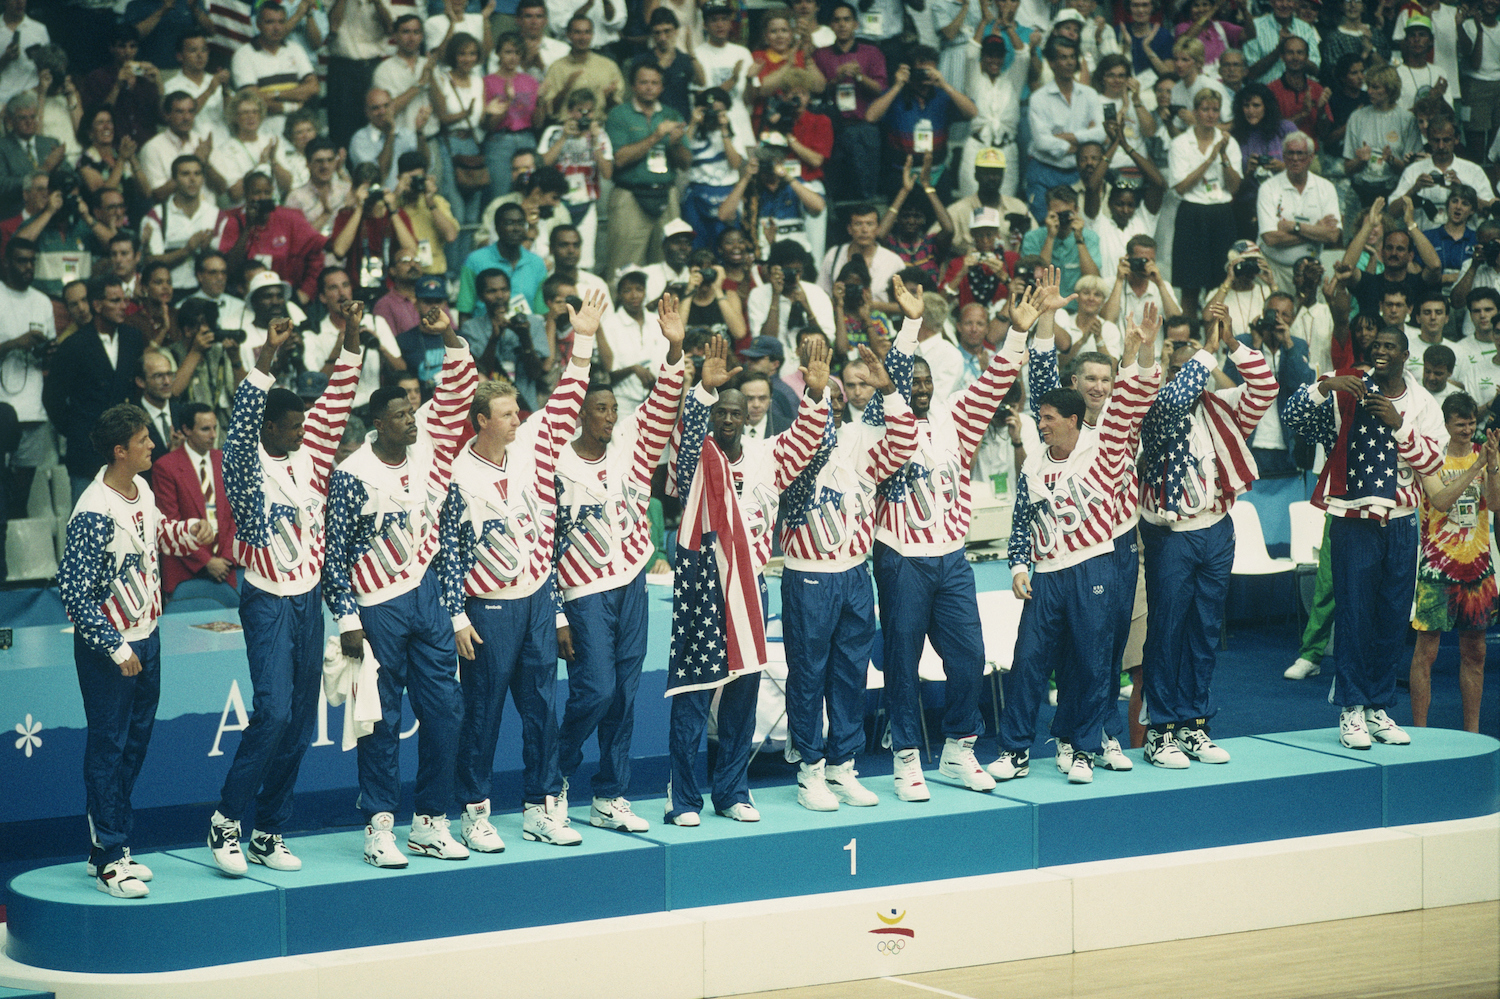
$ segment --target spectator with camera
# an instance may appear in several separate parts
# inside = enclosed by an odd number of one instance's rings
[[[695,105],[690,116],[685,141],[692,158],[688,173],[688,183],[682,195],[681,218],[693,228],[695,250],[716,247],[720,236],[731,227],[719,217],[718,210],[744,175],[743,168],[746,152],[743,139],[730,128],[729,96],[723,88],[713,87],[698,92],[694,98]]]
[[[873,308],[891,314],[899,313],[899,306],[891,300],[891,278],[901,271],[905,263],[892,251],[878,244],[877,238],[880,216],[874,204],[860,204],[851,208],[848,215],[847,232],[850,241],[828,250],[823,258],[818,276],[818,285],[826,293],[831,291],[836,274],[855,256],[862,258],[869,276],[869,286],[875,299]],[[751,328],[752,335],[757,334],[753,322]]]
[[[827,81],[824,97],[831,100],[836,111],[832,121],[836,140],[833,148],[830,181],[837,181],[834,194],[839,197],[864,200],[876,197],[878,174],[868,168],[880,157],[881,139],[878,127],[864,119],[870,103],[886,90],[886,63],[881,51],[873,45],[855,38],[861,14],[852,3],[835,3],[830,12],[830,25],[835,39],[833,44],[813,52],[813,63]]]
[[[219,231],[218,249],[223,252],[230,270],[244,268],[248,259],[269,260],[271,269],[286,280],[301,305],[310,302],[317,293],[317,277],[323,267],[323,252],[328,241],[309,224],[305,216],[294,208],[277,207],[271,176],[258,170],[244,179],[245,202],[243,207],[224,212]],[[349,241],[353,241],[353,225],[349,225]],[[367,192],[362,187],[358,193],[362,198]]]
[[[47,203],[38,214],[17,229],[16,236],[37,243],[38,258],[34,283],[37,290],[53,298],[59,297],[63,286],[71,281],[90,278],[94,267],[93,256],[89,249],[91,238],[98,238],[105,246],[114,231],[94,218],[81,197],[78,174],[66,167],[58,167],[49,175]]]
[[[800,330],[816,329],[831,338],[835,328],[832,302],[825,290],[803,277],[811,275],[811,262],[804,247],[793,240],[782,240],[773,246],[768,256],[768,282],[751,291],[747,304],[750,336],[758,338],[771,337],[778,339],[785,349],[781,372],[788,375],[797,369],[795,349]]]
[[[188,298],[178,307],[176,319],[180,336],[165,348],[177,365],[175,384],[184,386],[177,396],[185,403],[203,403],[217,416],[219,432],[226,432],[236,387],[246,374],[238,346],[229,334],[220,330],[218,305],[201,298]]]
[[[13,237],[4,249],[4,279],[0,289],[0,308],[7,320],[0,324],[0,402],[12,408],[19,426],[19,444],[9,457],[8,468],[0,464],[0,582],[5,578],[5,540],[8,518],[24,519],[35,471],[53,451],[52,433],[43,404],[43,372],[56,348],[54,308],[48,297],[32,287],[38,255],[35,242]]]
[[[1292,334],[1292,328],[1296,313],[1296,302],[1290,294],[1278,291],[1271,295],[1261,315],[1251,321],[1249,332],[1236,337],[1240,342],[1261,353],[1275,376],[1279,387],[1275,404],[1269,407],[1249,438],[1249,444],[1261,478],[1275,478],[1296,474],[1295,449],[1296,435],[1283,419],[1290,399],[1302,386],[1313,383],[1315,375],[1308,361],[1309,346],[1306,340]],[[1243,384],[1244,380],[1232,360],[1225,359],[1224,372],[1236,384]]]
[[[377,164],[363,163],[354,168],[352,178],[355,187],[346,206],[336,216],[327,249],[333,257],[345,263],[359,299],[370,304],[383,293],[390,261],[399,251],[417,253],[418,249],[408,217],[402,208],[395,189],[383,189],[376,174]]]
[[[721,222],[734,223],[757,239],[757,255],[767,252],[771,246],[783,240],[796,242],[805,249],[811,249],[811,244],[807,230],[809,216],[822,214],[827,207],[823,197],[802,181],[800,163],[790,152],[783,135],[769,131],[764,133],[752,159],[755,169],[745,172],[717,210]],[[772,104],[768,104],[767,119],[772,115]]]
[[[613,147],[604,129],[602,115],[596,114],[598,99],[592,90],[576,89],[568,95],[566,111],[562,124],[550,126],[542,133],[540,147],[542,164],[560,170],[569,187],[562,200],[572,224],[577,227],[581,242],[582,266],[593,269],[596,257],[595,247],[598,225],[598,203],[601,181],[613,177]]]
[[[153,137],[160,122],[161,82],[159,69],[151,63],[137,60],[139,41],[135,28],[119,23],[112,31],[110,43],[111,63],[94,70],[85,77],[80,88],[85,123],[90,123],[97,110],[106,109],[111,113],[116,136],[121,142],[128,137],[137,149]]]
[[[19,213],[0,221],[0,258],[3,258],[5,247],[10,238],[14,237],[22,226],[37,216],[47,205],[49,193],[48,189],[49,173],[39,170],[29,173],[21,190],[21,208]]]
[[[1452,289],[1450,297],[1455,309],[1467,308],[1473,293],[1481,289],[1500,290],[1500,221],[1489,219],[1479,224],[1476,234],[1476,243],[1470,258]],[[1473,322],[1466,319],[1462,331],[1465,336],[1471,336],[1475,333]]]
[[[28,52],[33,46],[50,44],[48,29],[38,21],[27,16],[27,0],[10,0],[4,4],[3,17],[0,21],[0,103],[23,91],[36,89],[38,81],[38,69]]]
[[[291,319],[294,328],[278,353],[272,373],[282,387],[290,387],[296,376],[304,372],[302,326],[307,320],[306,314],[292,299],[292,288],[277,273],[256,264],[257,268],[246,283],[246,306],[239,329],[232,336],[238,342],[241,355],[240,369],[252,370],[268,337],[271,321],[282,318]]]
[[[423,274],[444,277],[449,273],[450,265],[446,248],[454,244],[460,233],[460,226],[447,199],[438,193],[438,181],[429,170],[426,153],[420,148],[415,151],[403,153],[398,161],[399,173],[395,190],[397,199],[416,244],[416,259]]]
[[[941,179],[942,167],[947,161],[948,132],[953,124],[973,118],[977,111],[973,101],[946,81],[937,67],[939,57],[934,49],[920,45],[910,50],[909,61],[898,66],[891,87],[868,108],[865,119],[872,123],[882,122],[887,139],[884,189],[891,192],[899,190],[902,181],[900,170],[908,157],[931,154],[938,167],[934,181]]]
[[[987,314],[1008,295],[1008,260],[999,248],[999,237],[1002,225],[999,212],[992,208],[981,208],[975,211],[968,227],[973,245],[967,254],[953,257],[947,264],[939,288],[943,293],[956,299],[956,305],[962,309],[977,303]],[[1013,264],[1017,256],[1011,253],[1009,263]]]
[[[548,390],[546,376],[549,349],[543,318],[524,312],[510,313],[512,290],[509,276],[498,267],[482,270],[476,279],[479,301],[485,311],[465,321],[460,329],[460,335],[469,345],[480,373],[487,378],[499,378],[509,381],[517,387],[522,410],[533,411],[544,404]]]
[[[1109,298],[1101,310],[1101,317],[1120,326],[1131,324],[1140,325],[1147,303],[1154,305],[1165,326],[1167,320],[1182,314],[1182,309],[1173,294],[1171,286],[1163,277],[1157,264],[1157,242],[1151,237],[1143,234],[1131,237],[1126,243],[1125,252],[1117,265]]]
[[[327,313],[318,325],[304,330],[302,334],[305,368],[331,377],[340,355],[348,321],[343,305],[353,299],[353,289],[348,272],[343,267],[325,267],[319,276],[319,300]],[[356,409],[367,404],[371,395],[382,383],[382,368],[394,372],[406,370],[408,366],[389,323],[381,315],[362,310],[360,349],[362,358],[359,379],[355,388],[353,405]],[[424,309],[432,304],[421,300],[418,285],[418,309]]]
[[[198,285],[194,273],[194,259],[214,239],[222,214],[213,200],[202,196],[204,181],[203,161],[195,155],[183,155],[172,161],[171,172],[173,193],[151,211],[142,222],[140,238],[148,261],[159,262],[171,268],[175,298],[183,298]]]
[[[686,310],[686,325],[690,328],[723,328],[732,343],[745,339],[748,334],[745,316],[737,297],[731,298],[723,288],[725,277],[724,268],[717,264],[711,250],[696,250],[691,254],[689,279],[679,306]]]
[[[1478,164],[1457,155],[1457,123],[1450,115],[1430,120],[1426,134],[1430,157],[1417,157],[1408,165],[1395,186],[1397,197],[1412,195],[1424,199],[1431,205],[1423,207],[1427,227],[1436,224],[1436,215],[1446,203],[1448,191],[1462,183],[1477,191],[1479,211],[1486,211],[1494,199],[1495,189],[1485,172]]]
[[[1097,234],[1086,226],[1083,214],[1079,209],[1077,193],[1070,186],[1056,186],[1046,193],[1045,228],[1031,230],[1021,242],[1022,255],[1039,255],[1046,266],[1057,267],[1061,274],[1060,294],[1065,297],[1070,296],[1079,278],[1085,275],[1098,275],[1099,240]],[[1077,311],[1075,302],[1069,311]]]
[[[513,185],[511,191],[487,204],[480,217],[493,219],[495,210],[500,204],[513,203],[522,206],[527,226],[523,244],[539,256],[546,254],[552,229],[570,219],[570,215],[561,210],[562,200],[569,192],[568,180],[556,167],[539,166]],[[524,151],[521,155],[535,155],[530,151]]]
[[[496,239],[491,245],[474,251],[465,259],[460,276],[460,289],[456,306],[461,316],[482,314],[485,308],[475,284],[475,274],[496,267],[505,272],[509,278],[513,297],[517,296],[528,305],[536,297],[547,274],[546,265],[542,258],[523,247],[527,226],[525,211],[519,204],[508,202],[500,205],[494,212]]]

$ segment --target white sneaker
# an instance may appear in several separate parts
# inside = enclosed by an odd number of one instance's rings
[[[149,895],[149,888],[141,881],[133,875],[122,859],[106,865],[96,878],[95,882],[97,890],[118,898],[140,898]]]
[[[1059,772],[1065,775],[1070,774],[1074,749],[1070,743],[1060,739],[1048,741],[1055,741],[1057,746],[1055,757],[1055,764]]]
[[[468,848],[452,837],[449,818],[445,815],[414,815],[407,843],[408,850],[414,853],[444,860],[467,860],[470,855]]]
[[[1411,741],[1410,736],[1391,719],[1383,709],[1367,709],[1363,712],[1367,730],[1374,741],[1389,745],[1408,745]]]
[[[864,787],[858,780],[858,775],[852,759],[842,764],[825,768],[825,780],[828,787],[840,802],[859,807],[873,806],[879,803],[878,795]]]
[[[154,876],[150,868],[134,859],[129,848],[124,848],[121,861],[128,870],[130,874],[143,883],[152,881]],[[98,878],[99,870],[92,861],[86,861],[86,875],[90,878]]]
[[[1359,750],[1367,750],[1371,748],[1371,736],[1366,724],[1363,704],[1342,709],[1340,717],[1340,743],[1347,748]]]
[[[1105,736],[1102,751],[1095,760],[1096,765],[1112,771],[1129,771],[1133,769],[1133,762],[1124,752],[1118,740],[1112,737]]]
[[[893,753],[893,777],[895,792],[899,800],[911,802],[924,802],[930,800],[930,794],[924,778],[919,752],[915,748]]]
[[[1188,769],[1192,763],[1177,744],[1171,731],[1153,728],[1148,730],[1143,752],[1144,758],[1154,766],[1167,769]]]
[[[809,810],[822,811],[836,811],[839,807],[839,800],[829,788],[825,776],[825,761],[810,765],[804,761],[799,765],[798,780],[798,803]]]
[[[1073,784],[1085,784],[1092,783],[1093,777],[1093,758],[1088,752],[1074,751],[1071,767],[1068,776],[1069,782]]]
[[[701,817],[699,812],[681,812],[674,816],[664,817],[664,821],[670,824],[682,827],[699,827],[701,824]]]
[[[1228,763],[1231,757],[1227,751],[1213,743],[1204,728],[1185,728],[1179,727],[1175,735],[1175,741],[1182,752],[1191,758],[1200,762],[1212,764],[1221,764]]]
[[[987,792],[994,789],[996,782],[977,761],[973,749],[978,737],[972,736],[961,739],[947,739],[940,760],[939,772],[943,777],[960,782],[967,788],[974,791]]]
[[[1321,664],[1299,657],[1284,673],[1284,678],[1291,680],[1301,680],[1321,673]]]
[[[463,842],[473,851],[483,853],[500,853],[505,851],[505,844],[490,820],[491,808],[489,798],[478,803],[466,805],[462,812],[460,836]]]
[[[383,812],[373,815],[365,831],[364,859],[368,863],[379,868],[398,869],[408,867],[408,860],[398,847],[394,836],[394,818],[391,812]]]
[[[1024,750],[1019,752],[1005,751],[1001,752],[998,759],[986,768],[988,773],[999,781],[1004,781],[1017,778],[1026,777],[1029,773],[1029,752]]]
[[[300,871],[303,863],[286,846],[281,835],[253,831],[245,854],[250,862],[262,865],[272,870],[284,872]]]
[[[718,815],[740,822],[757,822],[761,820],[760,812],[751,804],[743,802],[736,802],[727,809],[718,811]]]
[[[589,824],[596,827],[621,830],[633,833],[648,832],[650,827],[647,820],[633,812],[630,802],[623,797],[609,799],[593,797]]]
[[[214,861],[223,872],[235,878],[247,874],[248,866],[240,846],[240,824],[238,820],[229,820],[216,810],[211,819],[211,826],[207,841]]]
[[[565,822],[566,814],[559,806],[561,799],[550,799],[547,804],[528,803],[523,806],[523,839],[561,846],[578,846],[582,841],[582,836]]]

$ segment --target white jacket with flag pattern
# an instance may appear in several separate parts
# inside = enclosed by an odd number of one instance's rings
[[[329,493],[327,521],[328,548],[323,577],[323,596],[344,633],[362,628],[357,608],[384,603],[419,586],[428,568],[441,558],[439,523],[467,413],[478,379],[466,345],[448,348],[433,398],[418,411],[419,435],[400,466],[386,465],[367,442],[333,471]],[[463,608],[444,601],[449,613],[456,616]]]
[[[910,461],[880,485],[876,500],[876,539],[906,557],[941,556],[962,549],[972,518],[970,479],[974,455],[990,422],[1019,373],[1026,349],[1026,331],[1011,330],[1002,349],[996,352],[978,381],[946,400],[934,395],[928,416],[916,419],[916,447]],[[913,366],[912,354],[920,321],[907,320],[883,363],[904,399],[910,402]]]
[[[159,512],[152,491],[140,475],[133,479],[137,497],[129,500],[104,482],[107,465],[83,492],[68,521],[63,559],[58,574],[61,599],[78,636],[92,649],[121,664],[133,655],[129,642],[145,639],[154,631],[163,607],[158,550],[183,557],[200,546],[190,532],[198,521],[166,520]]]
[[[558,605],[558,626],[566,625],[554,583],[552,562],[556,519],[556,468],[559,455],[576,434],[578,415],[587,387],[587,371],[569,363],[543,410],[534,413],[521,425],[506,452],[503,468],[476,453],[472,443],[455,459],[452,483],[442,513],[440,534],[444,557],[442,575],[446,605],[463,607],[466,596],[487,600],[516,600],[528,597],[546,584]],[[453,620],[455,632],[472,623],[462,610]]]
[[[654,548],[650,535],[649,508],[652,477],[676,423],[685,375],[682,358],[675,364],[663,364],[645,402],[616,425],[611,443],[598,461],[585,461],[572,446],[562,448],[557,467],[558,521],[555,532],[555,559],[558,586],[565,601],[627,585],[644,569]]]
[[[268,454],[260,441],[267,395],[274,383],[271,375],[254,368],[237,388],[223,462],[225,488],[235,520],[235,557],[245,568],[249,582],[261,590],[279,596],[295,596],[309,591],[320,581],[325,551],[325,516],[330,472],[350,411],[360,373],[361,355],[342,350],[324,393],[304,416],[302,447],[279,459]]]
[[[826,390],[824,399],[815,401],[804,394],[796,420],[788,429],[770,439],[750,440],[742,438],[740,459],[728,463],[753,547],[754,572],[761,573],[771,558],[772,538],[782,495],[834,432]],[[688,396],[681,423],[681,439],[668,476],[677,482],[681,496],[687,496],[706,436],[711,432],[710,413],[718,398],[718,391],[705,389],[701,384]]]

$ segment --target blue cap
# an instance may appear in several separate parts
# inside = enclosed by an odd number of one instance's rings
[[[742,357],[749,359],[772,357],[779,359],[784,358],[784,347],[777,338],[769,336],[757,336],[749,347],[741,352]]]
[[[418,279],[415,292],[417,300],[440,301],[447,301],[448,293],[446,281],[442,277],[429,275]]]

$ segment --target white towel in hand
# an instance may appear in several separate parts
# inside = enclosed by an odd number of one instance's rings
[[[372,733],[375,725],[383,717],[378,690],[379,665],[367,640],[364,644],[363,660],[353,660],[343,655],[340,636],[330,636],[325,646],[323,685],[327,703],[336,706],[350,702],[344,712],[342,750],[347,751],[355,747],[359,738]]]

